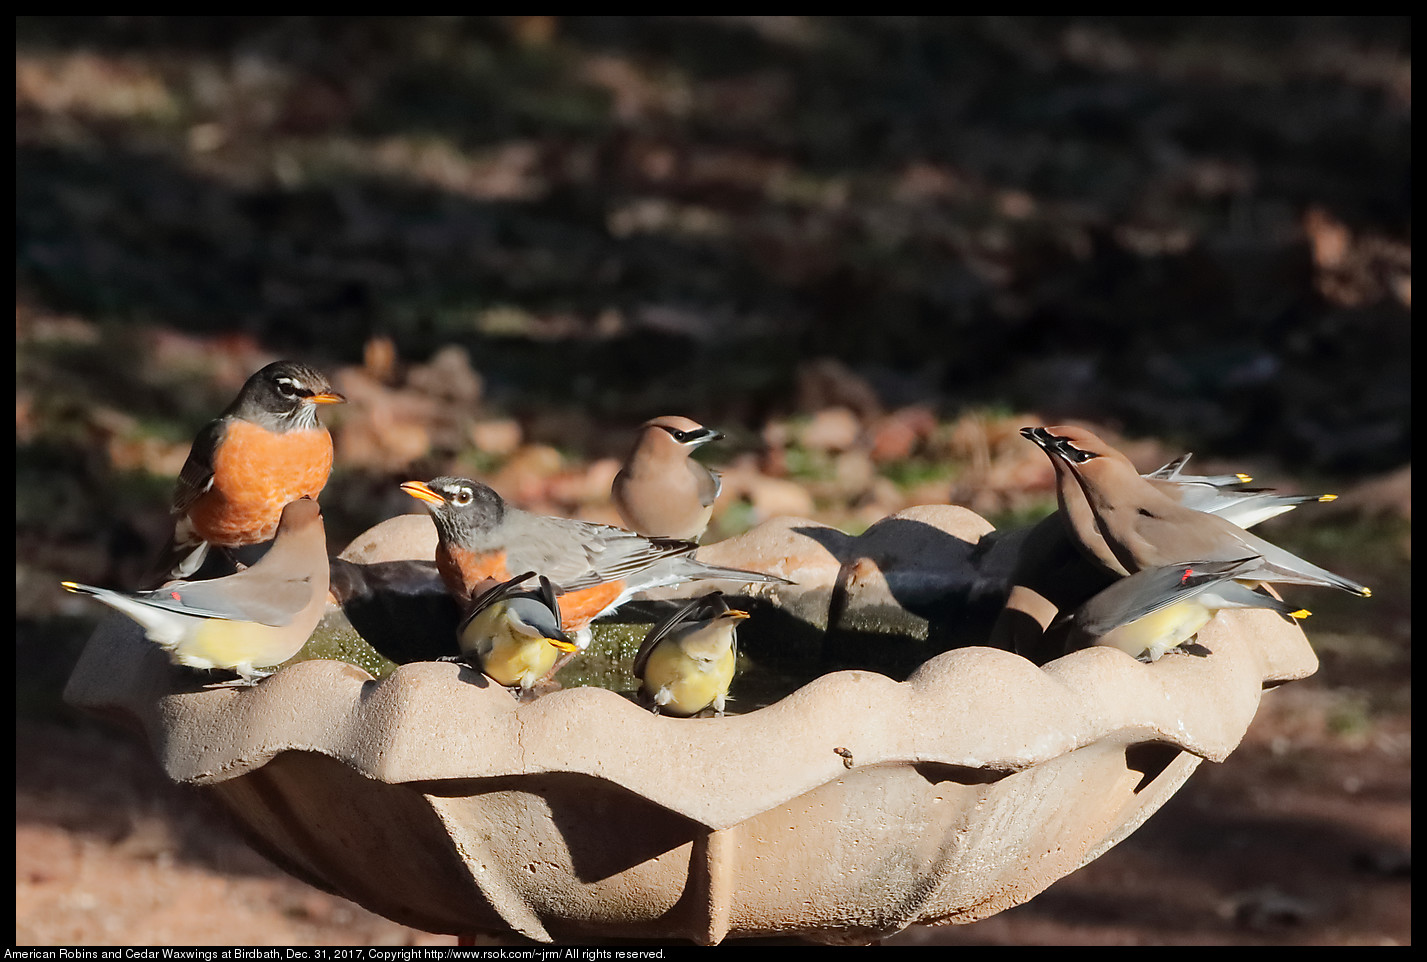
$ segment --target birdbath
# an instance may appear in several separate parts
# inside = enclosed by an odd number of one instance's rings
[[[295,876],[403,924],[434,932],[515,936],[543,943],[647,939],[714,944],[731,938],[789,936],[825,943],[867,943],[915,924],[971,923],[1028,900],[1125,838],[1168,799],[1203,760],[1222,761],[1239,744],[1267,687],[1313,674],[1318,663],[1300,628],[1263,609],[1221,612],[1198,636],[1208,656],[1174,655],[1146,665],[1108,647],[1082,650],[1039,666],[1014,653],[966,643],[969,624],[986,636],[985,605],[1007,570],[1009,551],[973,550],[992,527],[966,509],[936,504],[901,511],[854,537],[810,520],[780,518],[699,551],[701,560],[779,573],[797,584],[754,587],[733,602],[753,608],[747,645],[757,658],[837,665],[861,655],[878,667],[888,651],[917,668],[829,670],[763,707],[740,706],[740,680],[726,717],[658,717],[613,689],[572,686],[523,703],[472,669],[451,663],[413,662],[380,677],[344,661],[320,659],[291,664],[252,689],[212,688],[170,663],[127,619],[105,621],[88,644],[65,691],[69,702],[137,729],[172,780],[199,786],[231,812],[258,849]],[[378,525],[343,553],[357,562],[431,557],[436,537],[426,516],[411,515]]]

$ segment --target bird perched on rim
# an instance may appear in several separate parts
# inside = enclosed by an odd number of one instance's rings
[[[1293,619],[1307,618],[1311,613],[1234,580],[1259,559],[1252,557],[1227,561],[1189,562],[1142,570],[1112,583],[1072,613],[1063,616],[1051,625],[1050,634],[1064,633],[1064,653],[1095,645],[1115,647],[1143,661],[1154,661],[1191,639],[1218,611],[1230,608],[1266,608]]]
[[[210,544],[229,549],[263,543],[274,538],[284,506],[303,497],[316,499],[327,482],[333,460],[333,444],[327,429],[317,421],[316,406],[346,401],[317,370],[295,361],[282,360],[269,364],[252,375],[226,410],[198,433],[179,475],[171,505],[176,528],[154,571],[153,581],[191,577],[202,565]]]
[[[520,587],[536,575],[535,571],[528,571],[479,593],[458,629],[458,644],[463,657],[499,684],[526,692],[554,671],[559,653],[574,653],[578,648],[561,628],[559,607],[554,587],[547,577],[540,576],[538,590],[525,590]]]
[[[70,582],[61,583],[70,592],[89,594],[137,622],[150,640],[164,648],[176,664],[202,669],[228,669],[237,672],[245,683],[253,683],[270,673],[258,669],[282,664],[300,651],[323,616],[328,596],[328,563],[324,527],[318,502],[302,498],[283,507],[273,547],[258,562],[239,573],[207,581],[176,581],[156,590],[131,594]]]
[[[1056,433],[1060,429],[1027,428],[1020,432],[1045,450],[1056,466],[1058,498],[1073,538],[1085,552],[1115,570],[1128,573],[1190,561],[1225,561],[1248,558],[1257,559],[1238,570],[1237,580],[1251,583],[1268,582],[1332,586],[1367,597],[1372,592],[1363,585],[1316,566],[1252,534],[1220,516],[1185,507],[1138,474],[1127,458],[1090,432],[1078,429],[1075,435]]]
[[[1243,474],[1208,476],[1183,475],[1183,467],[1191,455],[1187,454],[1142,477],[1154,489],[1185,508],[1217,515],[1244,529],[1310,501],[1333,501],[1337,495],[1302,496],[1278,494],[1271,489],[1249,487],[1250,476]],[[1102,456],[1119,462],[1133,471],[1133,463],[1123,454],[1087,429],[1067,424],[1045,428],[1023,428],[1021,434],[1041,446],[1050,458],[1057,475],[1057,494],[1062,514],[1072,529],[1082,534],[1078,544],[1091,558],[1110,571],[1122,575],[1129,573],[1098,534],[1088,501],[1067,462],[1056,457],[1047,445],[1053,437],[1065,443],[1077,444],[1103,451]]]
[[[641,681],[639,696],[656,712],[688,717],[712,706],[717,715],[723,714],[735,668],[737,651],[736,630],[739,623],[749,617],[748,612],[729,607],[721,592],[713,592],[690,602],[648,632],[634,661],[633,672]]]
[[[718,475],[690,457],[703,444],[724,438],[722,434],[685,417],[665,416],[647,421],[613,482],[612,497],[621,518],[629,529],[647,536],[697,541],[708,525],[721,485]]]
[[[400,486],[406,493],[422,501],[433,516],[438,531],[437,566],[449,590],[463,606],[470,603],[475,588],[489,579],[508,580],[513,572],[532,570],[549,578],[561,591],[562,629],[575,636],[580,648],[588,644],[588,625],[594,619],[618,607],[639,591],[697,580],[721,579],[745,583],[791,583],[775,575],[706,564],[691,557],[698,545],[687,541],[648,537],[614,526],[529,513],[507,504],[491,487],[465,478],[440,477],[429,482],[409,481]]]

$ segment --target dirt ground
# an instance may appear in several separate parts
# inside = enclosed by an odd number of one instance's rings
[[[1268,695],[1241,748],[1222,765],[1203,764],[1174,798],[1125,842],[1024,905],[968,927],[912,927],[886,944],[1302,944],[1411,944],[1411,726],[1408,714],[1374,724],[1370,735],[1333,733],[1331,719],[1337,698],[1310,679]],[[42,945],[451,945],[455,938],[403,927],[287,876],[254,853],[198,791],[169,784],[140,745],[112,729],[21,721],[16,736],[16,944]]]

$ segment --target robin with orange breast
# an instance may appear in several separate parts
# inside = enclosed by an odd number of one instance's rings
[[[317,405],[345,402],[344,396],[333,391],[326,377],[307,365],[287,360],[271,363],[251,376],[228,408],[199,432],[179,476],[171,506],[176,528],[154,571],[154,582],[191,577],[202,565],[210,545],[230,549],[272,541],[284,506],[303,497],[316,499],[327,482],[334,458],[330,433],[317,421]]]
[[[508,581],[512,572],[531,571],[544,576],[560,588],[561,625],[583,649],[588,642],[588,625],[596,618],[618,607],[639,591],[697,580],[791,583],[776,575],[706,564],[691,557],[698,545],[688,541],[648,537],[614,526],[529,513],[509,505],[489,486],[470,479],[443,477],[428,482],[410,481],[400,485],[406,493],[424,502],[432,514],[440,537],[435,558],[445,584],[463,607],[470,603],[474,589],[491,579]]]

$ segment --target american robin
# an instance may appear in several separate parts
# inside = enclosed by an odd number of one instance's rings
[[[1255,557],[1228,561],[1190,562],[1144,569],[1105,588],[1074,612],[1061,618],[1050,628],[1052,636],[1064,630],[1064,651],[1070,652],[1094,645],[1115,647],[1140,660],[1152,662],[1191,639],[1218,611],[1230,608],[1266,608],[1295,619],[1307,618],[1311,613],[1248,587],[1234,579],[1256,563]]]
[[[632,665],[634,674],[641,679],[640,696],[655,712],[689,717],[711,706],[717,715],[723,714],[735,668],[737,651],[736,627],[750,615],[742,610],[730,608],[720,592],[713,593],[693,600],[648,632]]]
[[[176,519],[173,535],[156,568],[155,582],[192,576],[201,567],[210,544],[229,550],[272,540],[284,505],[301,498],[317,498],[328,479],[333,460],[333,445],[328,431],[316,420],[317,405],[345,402],[322,374],[296,361],[277,361],[252,374],[228,409],[199,432],[179,476],[170,508]]]
[[[423,502],[433,516],[438,531],[437,566],[449,590],[463,606],[470,603],[475,587],[490,579],[507,581],[513,572],[530,570],[546,576],[561,590],[562,629],[576,637],[582,649],[588,642],[587,626],[596,618],[618,607],[638,591],[696,580],[719,579],[741,582],[791,583],[779,576],[701,563],[691,556],[698,546],[688,541],[646,537],[614,526],[528,513],[508,504],[492,489],[483,483],[461,478],[441,477],[428,482],[410,481],[400,485],[405,492]]]
[[[137,622],[150,640],[167,650],[175,663],[201,669],[227,669],[236,671],[244,682],[253,683],[268,673],[257,669],[281,664],[299,652],[323,616],[328,595],[328,558],[320,508],[315,500],[301,499],[283,507],[274,545],[256,564],[239,573],[208,581],[176,581],[157,590],[130,594],[64,581],[66,590],[91,595]]]
[[[647,422],[613,482],[612,498],[619,513],[628,529],[647,536],[697,541],[708,525],[721,485],[718,475],[689,456],[701,445],[722,438],[722,434],[685,417],[665,416]]]
[[[553,585],[542,575],[537,590],[524,590],[521,586],[535,577],[535,572],[528,571],[479,593],[458,630],[459,646],[463,657],[499,684],[526,692],[554,671],[559,652],[574,653],[578,646],[561,630],[560,610]]]
[[[1180,563],[1255,559],[1237,572],[1237,580],[1251,583],[1268,582],[1332,586],[1367,597],[1372,591],[1359,583],[1324,570],[1252,534],[1220,516],[1185,507],[1138,474],[1125,456],[1083,428],[1074,437],[1044,428],[1024,428],[1021,433],[1042,447],[1056,464],[1058,497],[1072,537],[1088,554],[1129,574]]]

